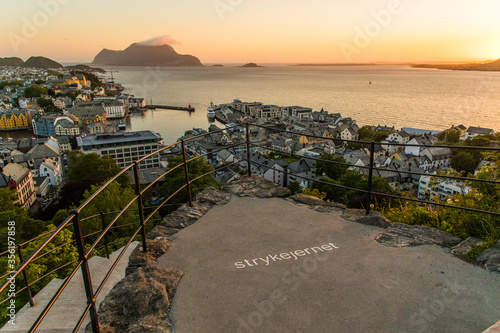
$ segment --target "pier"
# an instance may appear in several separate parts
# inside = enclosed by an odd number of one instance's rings
[[[156,109],[176,110],[192,112],[196,111],[195,110],[195,108],[190,106],[188,107],[171,106],[165,105],[147,105],[146,108],[155,110]]]

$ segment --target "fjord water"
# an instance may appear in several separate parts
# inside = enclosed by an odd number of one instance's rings
[[[210,102],[217,104],[230,102],[235,98],[250,102],[256,101],[284,106],[295,105],[311,107],[316,111],[323,109],[331,113],[340,112],[343,117],[352,117],[361,125],[393,125],[397,128],[410,127],[438,130],[446,129],[452,125],[481,126],[500,131],[500,73],[492,72],[449,71],[430,69],[417,69],[406,66],[331,66],[309,67],[287,66],[269,66],[257,68],[245,68],[228,65],[224,67],[199,67],[195,68],[177,67],[103,67],[119,71],[114,74],[115,80],[125,86],[125,92],[146,98],[148,103],[181,106],[191,105],[197,109],[195,113],[165,110],[149,111],[142,116],[136,115],[127,120],[127,130],[139,130],[150,129],[161,134],[167,143],[173,142],[187,130],[195,127],[208,128],[209,123],[206,117],[206,109]]]

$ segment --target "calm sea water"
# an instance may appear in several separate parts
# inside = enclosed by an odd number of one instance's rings
[[[236,98],[249,102],[258,101],[268,104],[305,106],[319,111],[322,107],[330,112],[339,112],[345,117],[353,117],[360,125],[393,125],[397,128],[410,127],[441,130],[459,124],[487,127],[500,131],[500,73],[482,72],[448,71],[428,69],[416,69],[405,66],[367,66],[309,67],[278,66],[254,68],[226,67],[181,68],[171,67],[113,67],[115,80],[125,86],[125,92],[146,98],[148,103],[182,106],[192,105],[197,111],[190,114],[186,112],[161,110],[148,112],[143,116],[133,116],[127,122],[127,130],[138,130],[151,129],[161,134],[167,143],[175,141],[188,129],[195,127],[206,128],[210,125],[205,113],[211,101],[217,104],[230,102]]]

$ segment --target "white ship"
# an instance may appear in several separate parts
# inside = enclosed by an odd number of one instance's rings
[[[213,103],[211,102],[210,106],[207,109],[207,117],[211,119],[215,118],[216,114],[215,113],[214,107],[215,107]]]

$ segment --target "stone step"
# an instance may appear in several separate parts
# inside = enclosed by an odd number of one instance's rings
[[[71,332],[82,314],[87,303],[82,273],[81,271],[76,273],[36,331],[36,332],[51,333]],[[27,332],[64,281],[60,279],[54,279],[34,297],[35,306],[31,307],[28,303],[16,314],[16,325],[5,325],[0,330],[0,332]],[[122,248],[111,254],[109,259],[96,256],[88,260],[92,283],[94,293],[101,282],[122,250]],[[98,307],[104,298],[114,286],[118,282],[125,276],[125,270],[128,263],[128,258],[139,242],[133,242],[129,247],[104,286],[96,301]],[[79,331],[83,332],[85,327],[90,319],[88,314]]]

